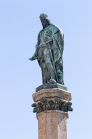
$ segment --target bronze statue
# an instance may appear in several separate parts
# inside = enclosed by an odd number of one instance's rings
[[[37,59],[38,62],[40,67],[41,67],[42,72],[42,76],[43,84],[53,82],[53,83],[56,82],[60,84],[64,85],[63,74],[63,60],[62,58],[64,46],[64,35],[60,29],[56,26],[52,24],[48,18],[48,16],[44,14],[42,14],[41,13],[40,18],[43,28],[39,33],[38,36],[38,41],[36,45],[36,49],[34,55],[30,58],[29,59],[29,60],[33,60]]]

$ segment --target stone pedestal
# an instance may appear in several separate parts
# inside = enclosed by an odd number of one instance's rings
[[[70,94],[67,90],[56,88],[53,88],[49,89],[43,89],[33,94],[33,99],[35,103],[32,104],[32,107],[34,107],[33,112],[36,112],[36,114],[38,121],[38,139],[67,139],[67,125],[68,111],[72,111],[73,109],[71,107],[72,103],[70,102],[71,100],[71,92]]]

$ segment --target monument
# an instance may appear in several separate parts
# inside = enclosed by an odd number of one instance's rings
[[[46,14],[41,14],[40,17],[43,29],[39,32],[38,36],[38,40],[36,46],[35,51],[33,55],[29,60],[37,60],[42,72],[42,82],[43,84],[36,88],[36,92],[32,95],[33,97],[34,102],[32,105],[34,114],[35,112],[38,120],[38,139],[67,139],[67,125],[68,111],[73,111],[71,100],[71,93],[66,89],[68,88],[64,85],[63,70],[63,60],[64,40],[64,35],[62,31],[55,25],[51,23]]]

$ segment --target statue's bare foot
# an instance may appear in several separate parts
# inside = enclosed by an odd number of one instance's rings
[[[53,79],[50,79],[50,83],[55,83],[57,82]]]

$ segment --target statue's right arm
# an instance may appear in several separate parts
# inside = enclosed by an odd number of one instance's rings
[[[35,52],[32,57],[29,58],[29,60],[36,60],[37,58],[37,48],[36,48]],[[37,47],[37,43],[36,46]]]
[[[39,34],[38,35],[38,41],[35,47],[35,51],[34,55],[30,58],[28,59],[30,60],[34,60],[38,58],[37,49],[39,45],[40,41]]]

